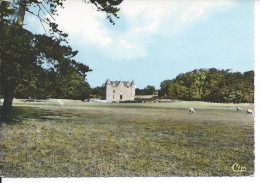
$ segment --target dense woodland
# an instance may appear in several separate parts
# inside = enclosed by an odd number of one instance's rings
[[[83,100],[89,97],[90,91],[90,85],[86,82],[84,77],[72,69],[64,69],[58,72],[51,69],[46,70],[40,70],[40,71],[35,78],[34,75],[30,76],[30,82],[19,83],[15,91],[15,97],[18,98],[30,98],[28,97],[40,99],[53,98],[61,98],[68,99]]]
[[[144,89],[142,89],[136,88],[135,93],[137,95],[152,95],[156,93],[155,87],[151,85],[146,86]]]
[[[242,73],[238,72],[233,73],[228,70],[220,70],[213,68],[211,69],[200,69],[191,71],[184,74],[180,74],[175,78],[171,80],[164,80],[161,84],[161,88],[159,91],[159,98],[168,98],[176,100],[201,101],[222,102],[249,103],[254,103],[254,72],[250,71]],[[30,98],[29,97],[41,99],[50,98],[59,98],[83,100],[91,97],[105,99],[105,87],[99,87],[91,88],[89,84],[85,80],[84,76],[74,69],[67,66],[57,67],[55,72],[53,69],[44,70],[40,69],[36,77],[34,72],[27,72],[27,78],[23,78],[28,82],[19,83],[15,91],[15,97],[18,98]],[[150,95],[155,94],[155,86],[149,85],[142,89],[136,88],[136,95]]]
[[[230,72],[230,70],[220,70],[213,68],[209,69],[202,69],[194,70],[190,72],[184,74],[180,74],[175,78],[171,80],[166,80],[161,83],[161,88],[159,92],[159,97],[175,99],[179,100],[200,101],[224,102],[247,103],[254,103],[254,71],[250,71],[242,73],[238,72]]]

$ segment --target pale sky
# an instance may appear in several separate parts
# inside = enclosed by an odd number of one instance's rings
[[[56,20],[62,30],[69,34],[69,42],[74,50],[80,50],[75,59],[88,65],[94,72],[88,73],[87,80],[92,87],[100,86],[104,83],[106,79],[130,81],[134,80],[138,88],[143,88],[148,85],[153,85],[158,89],[163,80],[175,78],[179,74],[202,68],[232,69],[233,72],[238,71],[243,72],[254,69],[254,0],[184,0],[180,1],[174,0],[124,0],[120,6],[119,19],[115,19],[115,25],[110,24],[104,13],[96,11],[95,7],[89,4],[85,4],[80,0],[69,0],[64,3],[65,8],[58,10],[59,15]],[[42,28],[36,17],[27,15],[25,20],[26,28],[34,32],[43,32]]]

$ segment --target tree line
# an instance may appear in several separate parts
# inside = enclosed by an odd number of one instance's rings
[[[89,97],[90,93],[90,86],[83,76],[76,71],[75,68],[68,66],[61,66],[61,64],[58,68],[54,69],[55,68],[47,69],[40,69],[36,75],[33,72],[27,73],[28,78],[28,82],[19,83],[16,88],[14,92],[15,98],[32,98],[36,99],[57,98],[70,99],[79,100],[83,100]],[[62,68],[67,67],[69,68]]]
[[[210,69],[198,69],[188,72],[184,74],[180,74],[175,78],[171,80],[165,80],[161,83],[159,93],[159,97],[164,98],[168,98],[177,100],[200,101],[224,102],[245,103],[254,103],[254,71],[248,71],[243,73],[237,72],[230,72],[230,70],[219,70],[215,68]]]
[[[151,85],[146,85],[148,86],[144,87],[144,89],[142,89],[136,88],[135,93],[137,95],[152,95],[156,93],[155,87]]]
[[[241,103],[254,102],[254,72],[250,71],[242,73],[238,72],[233,73],[228,70],[220,70],[214,68],[210,69],[197,69],[184,74],[180,74],[174,79],[161,82],[161,88],[159,91],[159,98],[167,98],[181,100],[188,100],[220,102],[234,102]],[[89,84],[85,80],[84,76],[80,74],[68,66],[59,65],[57,69],[40,70],[35,77],[34,72],[28,73],[28,79],[31,82],[20,83],[15,90],[15,96],[18,98],[26,98],[30,97],[42,99],[49,98],[62,98],[83,100],[90,97],[105,99],[105,87],[97,87],[91,88]],[[154,86],[148,85],[142,89],[136,88],[135,95],[153,95],[156,91]]]

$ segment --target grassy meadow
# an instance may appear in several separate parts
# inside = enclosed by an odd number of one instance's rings
[[[246,104],[235,105],[231,104],[220,104],[197,102],[118,104],[87,103],[76,101],[62,100],[65,107],[61,107],[54,101],[24,103],[15,99],[13,123],[4,123],[0,131],[0,173],[5,177],[91,177],[122,176],[126,177],[139,176],[248,176],[254,174],[254,116],[246,114],[246,109],[254,109],[254,105]],[[193,107],[197,113],[191,116],[188,111],[188,107]],[[236,106],[242,107],[244,111],[236,113]],[[232,166],[237,165],[234,172]],[[242,167],[243,171],[235,171]]]

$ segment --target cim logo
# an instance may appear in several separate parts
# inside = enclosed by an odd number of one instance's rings
[[[246,171],[246,167],[245,166],[241,166],[237,163],[236,163],[232,165],[232,168],[233,172],[245,172]]]

